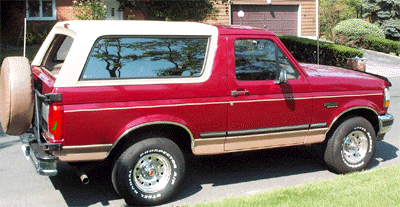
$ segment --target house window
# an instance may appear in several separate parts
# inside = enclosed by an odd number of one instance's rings
[[[55,0],[28,0],[26,4],[26,14],[27,20],[56,20],[56,5]]]

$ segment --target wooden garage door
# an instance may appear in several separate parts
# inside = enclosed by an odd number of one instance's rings
[[[238,16],[238,11],[243,10],[245,14],[243,21],[243,25],[247,26],[251,26],[260,28],[264,28],[268,30],[273,32],[278,35],[288,35],[297,36],[298,24],[298,6],[290,5],[279,6],[271,5],[256,5],[258,6],[250,5],[232,5],[232,25],[240,25],[240,19]]]

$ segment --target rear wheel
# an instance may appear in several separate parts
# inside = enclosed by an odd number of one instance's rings
[[[140,141],[128,148],[117,160],[114,165],[112,173],[112,181],[115,189],[125,200],[127,204],[138,205],[155,205],[163,203],[170,199],[178,189],[184,177],[185,169],[185,164],[184,157],[180,149],[175,143],[168,139],[164,138],[151,138]]]
[[[1,123],[3,131],[10,135],[20,135],[29,129],[33,116],[34,99],[33,88],[33,80],[31,72],[31,68],[28,59],[24,57],[8,57],[3,60],[1,68],[0,77],[0,111]]]
[[[344,121],[334,132],[332,136],[328,141],[324,157],[325,161],[329,168],[338,173],[346,173],[355,171],[359,171],[366,168],[370,162],[375,151],[376,137],[374,129],[369,121],[361,117],[354,117]]]

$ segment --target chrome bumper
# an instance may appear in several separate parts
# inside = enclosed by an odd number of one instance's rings
[[[390,130],[392,125],[393,125],[394,119],[394,117],[390,114],[386,113],[388,114],[378,116],[379,120],[379,130],[377,138],[378,142],[379,140],[383,140],[385,134]]]
[[[48,176],[53,176],[57,175],[58,172],[57,167],[58,157],[53,156],[47,153],[40,145],[37,141],[33,133],[25,133],[21,135],[20,136],[20,140],[21,138],[23,144],[22,148],[23,152],[27,159],[30,159],[35,167],[38,174]]]

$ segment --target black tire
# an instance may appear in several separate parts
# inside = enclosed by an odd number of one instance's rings
[[[184,177],[185,171],[185,162],[184,157],[180,149],[175,143],[168,139],[164,138],[149,138],[136,143],[127,149],[115,162],[112,173],[112,181],[115,189],[125,200],[127,204],[143,206],[148,205],[156,205],[164,203],[170,199],[177,191]]]
[[[0,78],[0,115],[2,128],[5,133],[11,135],[21,135],[27,130],[28,130],[31,124],[33,116],[34,100],[33,85],[33,81],[31,69],[28,58],[23,57],[8,57],[3,60],[1,67]]]
[[[331,170],[337,173],[345,173],[363,170],[367,167],[371,160],[375,150],[376,140],[376,135],[373,127],[369,121],[361,117],[354,117],[346,120],[338,126],[331,137],[329,138],[325,152],[324,157],[325,162]]]

